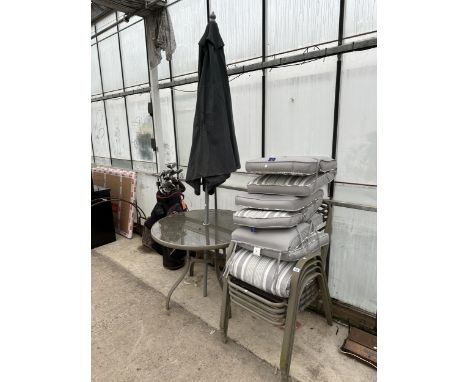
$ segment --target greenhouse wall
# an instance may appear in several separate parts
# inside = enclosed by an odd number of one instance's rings
[[[217,207],[235,210],[234,197],[241,193],[252,176],[245,173],[245,160],[263,156],[290,155],[336,155],[338,170],[331,199],[344,203],[334,207],[333,227],[329,263],[329,284],[331,297],[372,313],[377,310],[376,263],[377,178],[376,161],[376,78],[377,72],[376,49],[326,57],[319,60],[254,71],[230,77],[233,113],[242,167],[216,192]],[[336,46],[339,38],[340,0],[235,0],[181,0],[168,7],[173,23],[177,47],[171,63],[163,59],[158,68],[159,85],[196,74],[198,59],[198,42],[206,26],[209,12],[214,11],[225,46],[226,61],[230,68]],[[137,174],[137,201],[148,215],[155,204],[156,180],[153,174],[164,168],[151,148],[150,140],[155,137],[155,125],[147,110],[150,97],[144,20],[136,16],[91,39],[92,80],[91,95],[91,127],[92,165],[133,169]],[[161,121],[163,142],[157,142],[158,150],[163,150],[166,161],[177,162],[185,171],[189,158],[196,99],[197,83],[160,89]],[[342,44],[376,37],[376,0],[345,0]],[[123,17],[122,12],[108,14],[91,27],[92,36]],[[204,208],[204,200],[187,187],[186,199],[190,209]],[[335,114],[337,69],[341,75],[338,98],[339,110],[337,122]],[[139,89],[145,92],[128,95],[129,91]],[[211,196],[211,207],[216,202]]]

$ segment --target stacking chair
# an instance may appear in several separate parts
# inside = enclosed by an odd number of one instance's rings
[[[324,246],[318,251],[305,256],[298,260],[293,269],[290,287],[289,297],[285,298],[276,296],[259,289],[239,280],[228,274],[223,279],[223,293],[220,323],[224,343],[226,343],[229,320],[231,316],[231,302],[245,309],[265,321],[276,326],[284,326],[284,331],[280,361],[281,378],[283,382],[288,380],[293,347],[297,312],[303,310],[315,300],[320,293],[325,314],[328,324],[332,326],[331,304],[325,271],[325,267],[329,244]],[[326,225],[323,229],[330,235],[332,209],[330,204],[324,201],[319,210]],[[229,257],[234,247],[231,242],[228,252]]]

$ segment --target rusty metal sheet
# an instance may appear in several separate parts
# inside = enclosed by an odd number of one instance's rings
[[[350,327],[350,329],[348,337],[349,339],[362,345],[373,350],[377,350],[377,338],[376,336],[359,329],[354,327]]]
[[[376,336],[353,327],[350,327],[350,330],[348,336],[340,349],[342,352],[376,368],[377,368],[377,340]]]

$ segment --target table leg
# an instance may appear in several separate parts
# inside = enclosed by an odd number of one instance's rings
[[[222,278],[221,274],[219,270],[218,258],[219,254],[219,250],[217,250],[215,251],[214,260],[214,265],[217,278],[221,288],[222,290],[223,286]]]
[[[176,282],[171,288],[166,298],[166,310],[169,310],[169,304],[171,296],[174,291],[177,287],[182,281],[188,272],[190,268],[191,259],[190,252],[186,250],[186,263],[183,270],[181,275],[179,277]]]
[[[207,287],[208,269],[208,257],[206,249],[204,252],[204,272],[203,291],[203,297],[206,297],[207,295]]]

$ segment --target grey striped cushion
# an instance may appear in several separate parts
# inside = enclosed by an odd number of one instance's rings
[[[235,199],[235,204],[251,208],[270,210],[293,211],[298,211],[314,203],[318,200],[322,203],[324,192],[320,189],[311,195],[304,197],[300,197],[289,195],[278,195],[256,194],[237,195]]]
[[[278,175],[262,175],[249,182],[247,186],[247,192],[252,193],[272,194],[281,195],[308,196],[333,180],[335,175],[335,171],[331,171],[322,174],[317,177],[316,175],[308,176]]]
[[[324,172],[336,170],[336,160],[326,156],[280,156],[278,157],[267,157],[250,160],[246,162],[246,171],[251,173],[264,174],[278,174],[301,175],[314,175],[319,171]]]
[[[238,227],[232,233],[232,241],[236,242],[238,246],[253,251],[255,247],[259,247],[261,255],[286,261],[294,261],[307,254],[317,251],[322,246],[328,244],[328,234],[322,232],[316,233],[312,230],[309,223],[300,223],[297,227],[277,229],[265,229],[252,232],[250,228],[244,227]],[[321,215],[317,213],[312,218],[315,225],[319,228],[323,224]]]
[[[307,207],[302,210],[296,212],[282,211],[272,211],[246,208],[234,213],[233,220],[234,224],[250,227],[261,228],[288,228],[293,227],[303,222],[309,222],[314,214],[320,206],[322,200],[320,200]]]
[[[241,248],[233,254],[229,260],[229,273],[233,276],[251,285],[274,295],[282,297],[289,297],[291,279],[294,267],[297,262],[279,262],[279,268],[276,260],[263,256],[257,256],[248,250]]]

